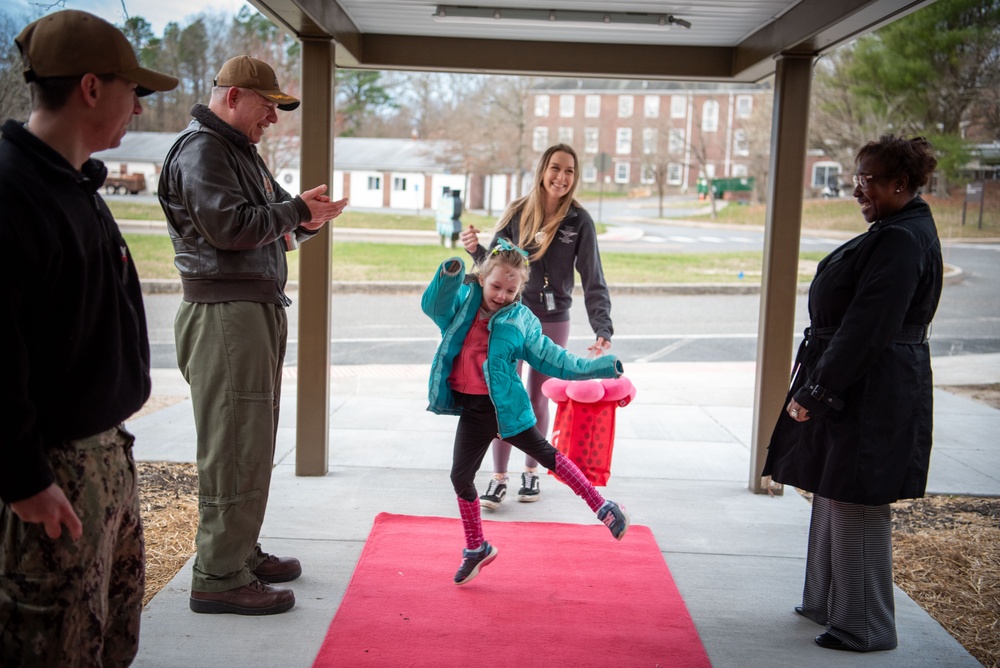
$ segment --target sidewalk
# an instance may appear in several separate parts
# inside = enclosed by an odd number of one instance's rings
[[[754,376],[754,363],[654,363],[629,365],[627,372],[639,391],[633,404],[618,410],[613,475],[604,493],[628,506],[634,523],[650,526],[716,668],[830,666],[900,667],[980,665],[924,611],[897,588],[896,599],[899,649],[865,656],[822,650],[811,639],[823,630],[791,610],[800,602],[810,505],[792,489],[777,497],[750,494],[748,486]],[[291,612],[265,618],[194,614],[189,611],[190,562],[148,605],[143,615],[140,652],[135,665],[149,667],[237,665],[248,667],[309,667],[345,591],[376,514],[383,512],[458,517],[448,478],[455,419],[426,412],[426,365],[382,366],[333,367],[329,471],[325,477],[294,476],[295,367],[287,369],[275,474],[261,540],[266,551],[300,557],[305,575],[291,584],[298,600]],[[939,390],[935,394],[935,443],[928,492],[1000,496],[1000,411]],[[185,401],[129,423],[137,438],[136,455],[139,460],[194,461],[195,445],[190,403]],[[513,498],[486,520],[593,523],[597,521],[568,489],[546,476],[540,503],[519,505]],[[1000,354],[933,359],[937,384],[1000,382]],[[154,394],[184,396],[188,388],[173,369],[154,371]],[[522,581],[510,583],[510,600],[496,602],[514,613],[531,589],[530,573]],[[497,649],[502,661],[516,662],[515,644],[547,642],[543,634],[533,639],[511,639],[511,646]],[[442,564],[442,587],[448,587],[462,547],[458,538],[455,563]],[[479,478],[481,488],[489,475],[488,464]]]

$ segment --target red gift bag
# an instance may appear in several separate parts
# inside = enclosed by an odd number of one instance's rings
[[[635,397],[635,388],[628,379],[622,377],[617,379],[570,381],[549,378],[542,386],[542,393],[557,403],[557,409],[553,427],[552,444],[578,466],[588,480],[596,486],[605,486],[609,478],[614,441],[616,407],[625,406]]]

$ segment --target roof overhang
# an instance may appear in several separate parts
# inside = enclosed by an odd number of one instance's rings
[[[932,0],[695,0],[681,3],[615,3],[615,11],[668,12],[691,21],[692,29],[673,26],[670,32],[656,33],[648,29],[603,31],[601,25],[587,30],[553,23],[534,30],[522,26],[442,24],[432,20],[436,3],[392,0],[250,0],[263,14],[301,39],[330,39],[336,43],[336,66],[349,68],[563,76],[756,82],[774,73],[776,58],[784,54],[818,55],[929,4]],[[545,6],[569,11],[591,9],[594,4],[581,0],[552,0]],[[519,3],[501,0],[489,6],[517,7]],[[522,2],[521,7],[538,5]]]

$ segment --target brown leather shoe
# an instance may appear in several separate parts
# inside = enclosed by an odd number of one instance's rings
[[[268,615],[284,612],[292,608],[295,602],[293,590],[287,588],[273,587],[259,580],[244,586],[219,592],[204,592],[192,591],[190,598],[190,609],[197,613],[230,613],[242,615]]]
[[[268,583],[281,583],[291,581],[297,578],[301,575],[302,569],[299,560],[292,557],[280,558],[270,554],[264,553],[265,559],[252,572],[258,578]]]

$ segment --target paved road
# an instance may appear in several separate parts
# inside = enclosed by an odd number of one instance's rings
[[[755,359],[759,301],[758,295],[624,295],[613,295],[613,316],[616,328],[614,349],[627,363],[662,361],[751,361]],[[333,295],[332,356],[333,364],[410,364],[430,359],[439,337],[435,327],[420,311],[418,295],[377,295],[359,293]],[[934,328],[931,347],[934,355],[953,355],[1000,352],[1000,297],[994,287],[997,279],[988,280],[973,272],[962,283],[946,286]],[[174,367],[173,317],[181,297],[176,294],[146,295],[154,367]],[[572,310],[572,336],[569,348],[581,355],[592,338],[581,302]],[[297,364],[297,294],[291,292],[289,365]],[[801,332],[807,323],[805,294],[797,299],[796,331]]]
[[[677,361],[750,361],[755,360],[759,297],[755,295],[614,295],[612,313],[616,328],[613,350],[628,362]],[[333,295],[332,358],[334,364],[405,364],[431,359],[439,334],[420,310],[416,295],[375,295],[361,293]],[[946,243],[944,249],[945,261],[964,270],[962,281],[946,287],[934,326],[931,349],[936,356],[1000,352],[1000,243]],[[604,219],[615,226],[608,240],[602,242],[602,250],[679,252],[762,249],[764,233],[678,221],[675,225],[646,220],[657,213],[653,207],[636,208],[634,201],[605,201]],[[154,367],[174,367],[173,318],[181,296],[174,294],[146,295]],[[571,350],[582,354],[591,337],[581,299],[572,312]],[[806,232],[802,239],[802,248],[828,251],[841,244],[844,239]],[[297,362],[297,302],[290,309],[289,365]],[[800,332],[807,324],[806,297],[799,295],[796,312],[796,330]],[[668,212],[688,211],[689,202],[674,201]]]

